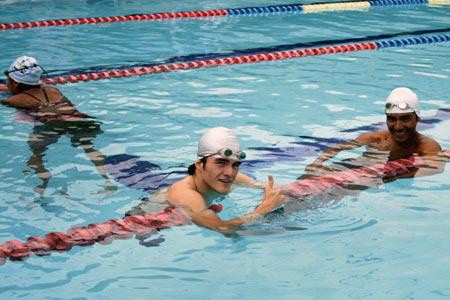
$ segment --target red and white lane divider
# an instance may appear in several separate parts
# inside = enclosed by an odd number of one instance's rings
[[[84,74],[63,76],[48,78],[41,81],[46,84],[58,84],[75,83],[81,81],[86,81],[126,77],[136,76],[168,72],[220,66],[227,65],[246,64],[297,58],[311,56],[351,52],[356,51],[373,50],[377,49],[376,43],[372,42],[361,43],[305,49],[294,50],[255,54],[250,55],[234,56],[223,58],[169,64],[147,67],[138,67],[127,69],[123,69]]]
[[[15,239],[0,244],[0,264],[4,263],[7,258],[14,260],[22,260],[31,254],[42,255],[48,255],[52,251],[68,251],[74,246],[86,246],[98,243],[109,243],[115,238],[126,238],[136,234],[143,234],[173,226],[178,226],[190,223],[190,219],[177,208],[168,208],[163,211],[142,216],[128,216],[122,219],[110,220],[106,222],[71,228],[67,233],[59,232],[52,232],[43,237],[37,236],[29,237],[25,243]],[[377,164],[367,167],[337,172],[330,175],[298,180],[282,187],[288,196],[299,198],[325,191],[336,186],[344,186],[348,184],[367,184],[371,179],[376,178],[386,179],[407,173],[424,165],[424,159],[415,156]],[[220,204],[215,204],[209,208],[219,213],[222,208]],[[450,149],[442,152],[446,159],[450,158]]]

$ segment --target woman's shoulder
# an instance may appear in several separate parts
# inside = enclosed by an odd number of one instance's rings
[[[19,108],[30,109],[34,109],[39,107],[40,106],[40,102],[36,99],[28,94],[24,93],[20,93],[11,96],[4,100],[3,103],[12,107]]]
[[[43,85],[40,87],[48,92],[49,91],[53,91],[61,93],[59,89],[57,87],[50,85]]]
[[[57,88],[53,86],[45,85],[47,86],[42,86],[42,90],[47,94],[50,100],[67,100],[67,99],[63,93]]]

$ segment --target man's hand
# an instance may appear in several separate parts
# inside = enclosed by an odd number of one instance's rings
[[[282,189],[274,186],[274,180],[273,178],[270,174],[268,177],[268,183],[265,185],[264,190],[264,195],[262,203],[261,203],[255,211],[263,215],[268,213],[270,212],[282,204],[284,200],[284,197],[282,193]]]
[[[0,84],[0,92],[8,92],[9,90],[5,84]]]

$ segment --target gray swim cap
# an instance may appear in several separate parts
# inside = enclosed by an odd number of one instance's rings
[[[40,66],[35,58],[27,56],[21,56],[14,61],[10,66],[7,72],[6,72],[10,78],[19,83],[30,85],[39,85],[40,81],[41,75],[43,71],[42,67]]]

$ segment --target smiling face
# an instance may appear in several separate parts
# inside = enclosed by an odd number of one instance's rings
[[[201,179],[204,184],[210,189],[216,192],[221,194],[225,194],[229,193],[239,171],[240,162],[236,160],[232,159],[219,157],[215,157],[211,156],[203,160],[198,160],[196,163],[196,173]]]
[[[418,116],[414,113],[404,113],[386,114],[386,123],[389,131],[391,135],[395,142],[399,144],[404,144],[409,142],[413,140],[417,134],[416,127],[419,120]]]

